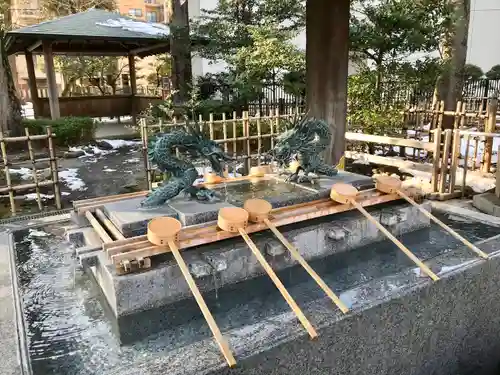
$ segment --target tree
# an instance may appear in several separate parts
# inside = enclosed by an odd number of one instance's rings
[[[350,32],[351,49],[370,62],[377,73],[377,88],[380,89],[384,74],[391,71],[386,68],[404,60],[414,53],[429,53],[437,50],[439,38],[442,32],[443,16],[445,9],[442,5],[440,0],[423,0],[419,1],[409,0],[383,0],[376,2],[364,0],[358,0],[354,5],[351,17]]]
[[[22,135],[23,131],[21,123],[22,117],[21,103],[18,97],[13,75],[6,50],[6,34],[11,27],[11,20],[10,1],[6,0],[1,0],[0,3],[0,132],[9,131],[12,136]]]
[[[484,73],[481,68],[473,64],[465,64],[462,72],[463,78],[464,81],[471,80],[478,80],[484,77]]]
[[[75,14],[91,8],[97,8],[111,11],[116,9],[116,0],[40,0],[40,8],[44,18],[49,19]]]
[[[80,56],[78,57],[60,57],[55,60],[56,68],[64,74],[68,80],[62,95],[66,96],[72,85],[79,79],[85,78],[91,86],[98,88],[102,95],[107,95],[106,86],[110,86],[113,95],[116,94],[117,83],[123,71],[129,64],[120,64],[116,57],[88,57]]]
[[[492,80],[499,80],[500,78],[500,65],[494,65],[486,74],[486,78]]]
[[[153,70],[146,78],[149,84],[158,87],[162,86],[162,78],[166,76],[169,77],[171,74],[171,57],[168,55],[162,55],[160,56],[156,56],[155,61],[149,64]]]
[[[203,10],[204,14],[199,20],[191,24],[192,30],[196,38],[205,41],[197,47],[201,56],[210,60],[220,60],[227,61],[229,57],[235,54],[239,48],[253,46],[255,33],[252,36],[252,30],[259,26],[274,25],[276,33],[285,32],[296,32],[305,26],[305,10],[302,2],[294,0],[283,0],[279,1],[271,0],[219,0],[215,9],[211,10]]]
[[[445,25],[441,40],[441,55],[444,65],[443,75],[437,80],[435,97],[441,100],[444,100],[445,110],[455,110],[457,101],[461,99],[465,75],[464,71],[466,60],[468,33],[470,14],[470,0],[446,0],[445,6],[447,7],[448,15],[445,20],[444,25]],[[445,117],[443,124],[443,128],[453,128],[453,117]]]

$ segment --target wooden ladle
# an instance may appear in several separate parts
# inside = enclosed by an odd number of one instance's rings
[[[291,308],[294,312],[301,323],[307,331],[312,339],[317,338],[317,332],[311,324],[295,301],[264,257],[253,241],[252,241],[244,229],[248,226],[249,214],[245,209],[236,207],[227,207],[219,209],[218,220],[218,227],[225,231],[240,234],[250,249],[266,272]]]
[[[402,181],[397,178],[388,176],[381,176],[376,178],[376,189],[387,194],[396,194],[415,207],[427,217],[433,221],[455,238],[460,241],[473,251],[484,259],[488,259],[490,256],[478,248],[466,239],[464,238],[425,209],[417,203],[401,190]]]
[[[330,195],[331,199],[339,203],[352,205],[359,211],[372,223],[387,237],[402,251],[426,274],[433,280],[436,281],[440,278],[427,266],[396,238],[381,224],[360,205],[356,200],[356,198],[359,192],[354,186],[342,183],[339,183],[332,186]]]
[[[233,367],[237,364],[226,340],[223,336],[219,328],[207,306],[193,278],[190,273],[188,268],[181,255],[177,244],[179,235],[182,225],[178,220],[168,217],[159,217],[151,220],[148,224],[147,238],[152,244],[160,246],[168,246],[178,264],[181,271],[196,301],[199,306],[204,317],[222,353],[230,367]]]
[[[268,202],[262,199],[250,199],[244,202],[244,209],[249,213],[249,221],[257,223],[262,222],[266,224],[267,226],[280,241],[289,251],[294,259],[302,266],[343,313],[347,313],[348,309],[344,303],[339,298],[321,278],[311,267],[307,262],[300,254],[298,250],[289,242],[269,219],[269,215],[272,209],[272,205]]]

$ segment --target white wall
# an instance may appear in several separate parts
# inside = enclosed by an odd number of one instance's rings
[[[467,62],[478,66],[485,72],[489,70],[493,65],[500,64],[500,0],[471,0],[471,11],[468,43]]]

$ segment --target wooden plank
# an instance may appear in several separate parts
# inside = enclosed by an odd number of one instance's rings
[[[445,133],[445,139],[441,161],[440,179],[439,192],[444,194],[446,184],[447,174],[449,166],[449,154],[451,143],[452,133],[452,129],[446,129],[444,133]]]
[[[431,183],[433,192],[438,192],[439,173],[439,169],[441,157],[441,142],[442,134],[439,126],[434,133],[434,147],[433,154],[432,175],[432,179]]]
[[[113,240],[101,225],[90,211],[84,212],[86,217],[89,221],[91,225],[104,243],[111,242],[113,242]]]
[[[117,239],[122,240],[126,238],[123,235],[116,227],[106,216],[100,209],[96,209],[95,213],[97,217],[114,237]]]
[[[407,139],[374,135],[360,133],[346,132],[345,134],[346,140],[353,141],[357,141],[374,143],[391,145],[396,146],[409,147],[426,150],[427,151],[433,151],[435,145],[431,142],[425,142],[412,139]]]

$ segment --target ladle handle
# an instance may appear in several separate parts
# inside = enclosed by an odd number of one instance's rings
[[[347,307],[340,299],[320,277],[310,266],[306,261],[300,254],[298,250],[294,247],[268,219],[265,219],[264,222],[274,234],[289,251],[292,255],[294,259],[298,261],[302,266],[323,290],[327,295],[337,306],[343,313],[347,313],[349,311]]]
[[[402,251],[417,265],[419,266],[421,270],[425,272],[431,279],[435,281],[439,280],[439,277],[427,266],[420,260],[404,245],[396,238],[381,224],[372,216],[357,202],[354,199],[350,199],[351,204],[357,209],[372,223],[383,233]]]
[[[314,339],[318,336],[316,331],[309,321],[305,316],[300,308],[294,300],[292,296],[290,295],[281,281],[275,273],[262,254],[248,235],[242,228],[239,228],[238,231],[249,247],[259,262],[265,270],[283,296],[286,301],[294,312],[301,323],[307,331],[312,339]]]
[[[415,207],[427,217],[433,221],[455,238],[463,243],[473,251],[483,258],[488,260],[489,255],[464,238],[448,226],[422,207],[422,206],[418,204],[412,199],[403,192],[398,189],[397,194],[399,195],[409,203]]]
[[[183,259],[177,246],[173,241],[169,241],[169,246],[172,253],[177,262],[182,273],[195,299],[198,304],[203,315],[222,353],[230,367],[234,367],[236,363],[235,359],[225,339],[222,335],[219,328],[207,306],[192,276],[191,275],[187,266]]]

